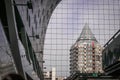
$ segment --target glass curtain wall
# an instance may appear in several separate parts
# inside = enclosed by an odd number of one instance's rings
[[[54,11],[49,22],[49,24],[47,30],[45,39],[44,52],[44,62],[45,60],[44,67],[44,71],[46,72],[51,71],[53,67],[56,69],[56,77],[62,77],[62,78],[66,77],[70,75],[70,69],[69,71],[70,65],[70,49],[80,35],[82,29],[85,25],[87,23],[95,36],[98,42],[103,46],[120,28],[120,0],[62,0]]]

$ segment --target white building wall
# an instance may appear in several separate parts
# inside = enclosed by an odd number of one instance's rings
[[[52,70],[52,80],[56,80],[56,68],[53,67]]]

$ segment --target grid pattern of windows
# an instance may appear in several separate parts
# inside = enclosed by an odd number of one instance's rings
[[[70,69],[69,65],[70,51],[69,51],[71,47],[75,42],[80,35],[82,29],[87,22],[88,24],[96,38],[99,43],[103,46],[120,28],[120,9],[119,11],[120,4],[120,0],[62,0],[53,13],[48,26],[46,34],[44,49],[44,61],[45,59],[44,67],[46,67],[47,68],[43,71],[51,71],[52,67],[55,67],[56,69],[56,76],[59,77],[64,77],[69,76],[69,67]]]

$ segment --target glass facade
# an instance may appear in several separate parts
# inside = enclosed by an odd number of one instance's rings
[[[51,71],[53,67],[54,68],[56,69],[56,77],[63,78],[67,78],[70,74],[70,50],[71,46],[75,43],[76,40],[79,40],[78,37],[82,31],[83,28],[86,23],[88,24],[95,37],[100,44],[100,45],[104,46],[104,45],[120,28],[120,9],[119,11],[120,4],[120,0],[63,0],[59,3],[60,0],[29,0],[33,2],[32,3],[33,8],[31,9],[30,9],[26,6],[17,6],[16,4],[17,9],[15,9],[15,14],[18,31],[17,33],[19,38],[18,42],[21,52],[20,56],[22,60],[25,64],[24,69],[32,76],[37,80],[37,74],[33,71],[35,71],[40,75],[43,77],[42,74],[43,68],[45,72]],[[11,63],[12,65],[13,71],[15,71],[13,67],[14,66],[12,60],[10,48],[10,44],[8,44],[7,40],[10,41],[9,37],[8,24],[7,16],[4,1],[8,1],[6,0],[1,0],[0,15],[2,23],[2,25],[0,22],[0,67],[2,70],[2,65]],[[28,0],[13,0],[18,4],[26,4]],[[96,56],[97,61],[99,61],[99,56]],[[77,53],[80,51],[84,51],[84,49],[80,49]],[[88,48],[87,50],[92,50],[92,48]],[[0,70],[0,76],[3,71]],[[82,38],[88,37],[83,35]],[[92,56],[88,56],[88,58],[92,58]],[[110,62],[111,57],[109,60],[105,60]],[[8,8],[8,14],[10,10]],[[88,66],[92,66],[89,63]],[[40,65],[41,69],[40,71],[39,67]],[[56,8],[54,7],[58,4]],[[53,9],[55,11],[52,13]],[[49,18],[51,18],[50,20],[49,22]],[[91,52],[88,54],[92,54]],[[108,56],[107,54],[104,56]],[[92,62],[91,60],[88,62]],[[116,53],[119,52],[118,50]],[[83,54],[85,53],[80,53]],[[81,62],[80,60],[79,63]],[[78,64],[81,65],[83,64]]]
[[[119,9],[120,5],[120,1],[118,0],[62,0],[55,10],[54,11],[51,17],[46,34],[44,49],[44,61],[45,59],[44,67],[46,67],[47,68],[43,71],[51,71],[51,68],[54,67],[56,68],[56,75],[61,77],[65,77],[70,75],[70,62],[69,64],[70,58],[70,48],[74,43],[77,39],[81,32],[83,27],[84,27],[85,23],[88,23],[91,30],[95,36],[100,45],[104,46],[104,45],[120,28],[120,11]]]

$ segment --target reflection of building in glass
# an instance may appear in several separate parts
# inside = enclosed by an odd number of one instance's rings
[[[99,44],[94,36],[94,35],[91,31],[88,25],[89,24],[86,24],[82,31],[81,35],[80,36],[77,40],[75,44],[71,47],[70,52],[70,74],[72,74],[77,71],[80,71],[80,73],[92,73],[96,72],[94,73],[102,72],[102,56],[101,58],[102,54],[102,48],[100,44]]]

